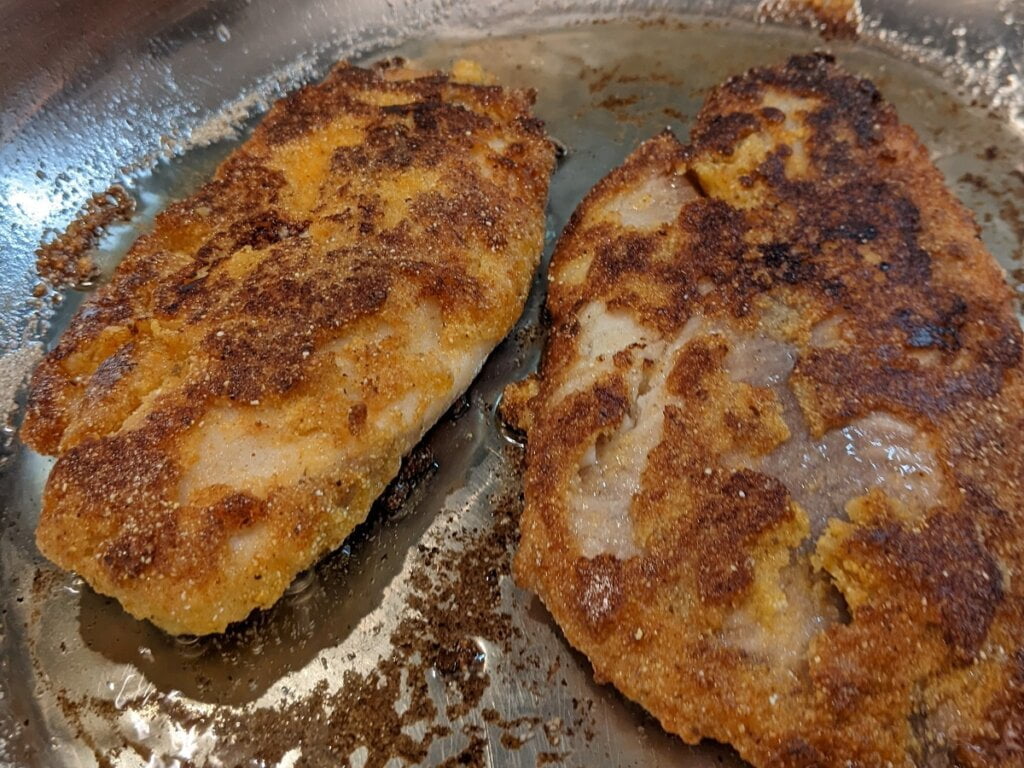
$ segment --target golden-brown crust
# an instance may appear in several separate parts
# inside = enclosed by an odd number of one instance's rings
[[[214,632],[277,598],[297,572],[342,541],[397,470],[400,458],[468,382],[489,349],[505,335],[521,311],[543,240],[543,212],[554,151],[530,111],[533,94],[492,86],[478,67],[460,62],[454,75],[414,72],[393,61],[368,70],[341,64],[321,83],[306,87],[275,105],[250,138],[221,165],[212,180],[159,215],[153,231],[138,239],[108,283],[84,306],[33,377],[22,438],[35,449],[59,456],[47,486],[37,537],[42,552],[61,565],[76,570],[99,591],[118,597],[129,611],[174,632]]]
[[[971,215],[946,189],[926,150],[869,82],[844,74],[825,56],[811,55],[734,78],[710,93],[687,148],[665,133],[647,142],[591,191],[573,216],[553,256],[548,302],[553,324],[538,376],[510,392],[508,412],[527,433],[526,504],[515,570],[521,584],[539,593],[572,644],[588,654],[598,678],[611,681],[688,742],[710,737],[731,744],[758,766],[869,766],[926,764],[1009,765],[1024,759],[1017,731],[1024,723],[1021,516],[1024,512],[1024,376],[1021,334],[1001,272],[981,243]],[[918,506],[867,485],[849,496],[844,516],[820,519],[761,460],[784,448],[799,418],[812,441],[882,413],[927,445],[936,465]],[[584,551],[576,489],[607,448],[644,421],[644,388],[657,386],[669,397],[656,422],[659,434],[623,513],[636,548],[628,556]],[[729,351],[766,336],[795,353],[786,387],[748,381],[730,371]],[[672,215],[626,226],[623,203],[644,188],[670,196],[689,179],[700,188],[692,200],[679,193]],[[600,347],[625,316],[635,345]],[[665,382],[652,384],[661,361],[642,359],[645,347],[667,357]],[[806,614],[818,622],[808,636],[793,634]],[[594,336],[595,306],[606,316],[604,337]]]

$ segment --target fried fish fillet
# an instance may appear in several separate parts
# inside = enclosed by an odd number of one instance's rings
[[[827,57],[815,54],[733,78],[709,94],[686,148],[667,132],[645,143],[586,196],[559,243],[551,266],[548,305],[553,325],[538,375],[506,391],[505,414],[526,432],[525,507],[514,571],[520,583],[539,594],[572,644],[589,656],[597,678],[611,682],[689,743],[708,738],[730,743],[755,766],[1003,766],[1024,764],[1024,630],[1022,568],[1024,497],[1024,374],[1021,333],[1001,271],[982,245],[972,216],[949,192],[920,142],[869,82],[844,73]]]
[[[98,591],[116,597],[128,611],[174,633],[212,633],[275,601],[297,573],[340,544],[398,470],[401,459],[471,381],[486,357],[520,315],[543,244],[544,210],[554,151],[530,111],[533,93],[499,88],[473,63],[459,62],[452,75],[415,72],[393,61],[369,70],[341,64],[321,83],[299,91],[275,105],[253,135],[220,166],[211,182],[158,216],[154,230],[137,241],[109,282],[82,309],[34,375],[22,438],[33,448],[58,457],[46,487],[37,534],[38,546],[53,562],[76,571]]]

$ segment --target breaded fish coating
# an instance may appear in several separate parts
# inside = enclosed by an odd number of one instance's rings
[[[402,458],[471,382],[486,358],[519,317],[542,249],[553,149],[531,111],[533,93],[500,88],[474,64],[460,61],[452,74],[417,72],[393,62],[367,69],[341,64],[322,82],[302,89],[275,105],[253,134],[193,196],[170,206],[134,245],[112,277],[81,310],[34,375],[22,437],[32,448],[58,457],[45,490],[36,540],[44,555],[170,633],[213,633],[278,599],[294,576],[341,543],[397,472]]]
[[[1004,766],[1024,764],[1024,373],[1021,332],[1001,270],[983,246],[971,213],[953,197],[913,130],[902,124],[871,83],[842,72],[826,55],[809,55],[733,78],[709,94],[686,148],[667,132],[647,142],[590,192],[563,233],[552,261],[547,304],[553,324],[538,375],[506,391],[505,414],[526,433],[525,506],[515,572],[520,583],[539,594],[570,642],[590,658],[597,678],[610,682],[689,743],[708,738],[731,744],[754,766]]]

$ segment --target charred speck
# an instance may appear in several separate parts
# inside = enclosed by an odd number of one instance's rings
[[[776,242],[765,245],[758,246],[767,267],[778,272],[777,277],[788,284],[796,284],[811,278],[816,270],[812,259],[807,259],[804,253],[796,251],[787,243]]]
[[[759,126],[758,120],[752,115],[747,113],[738,112],[725,115],[715,115],[706,126],[702,126],[693,143],[699,148],[729,156],[740,141],[756,131]]]
[[[935,348],[945,351],[954,351],[960,348],[958,319],[967,309],[960,300],[936,322],[923,318],[918,314],[907,308],[898,310],[895,314],[895,320],[898,327],[906,333],[908,346],[915,348]]]
[[[759,246],[766,265],[771,268],[777,268],[790,258],[790,244],[777,242]]]

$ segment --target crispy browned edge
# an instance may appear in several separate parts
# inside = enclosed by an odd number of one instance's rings
[[[784,66],[751,70],[713,90],[698,117],[690,147],[666,133],[646,143],[590,192],[563,232],[552,261],[552,276],[585,249],[597,253],[582,286],[550,283],[547,305],[553,324],[538,376],[506,391],[505,415],[527,433],[526,504],[515,568],[519,582],[540,595],[571,643],[589,656],[598,679],[609,680],[689,742],[708,737],[732,744],[757,766],[876,766],[943,757],[963,766],[1005,766],[1023,761],[1019,733],[1024,732],[1024,618],[1021,600],[1024,401],[1020,330],[1001,271],[983,246],[971,213],[953,197],[913,130],[901,123],[871,82],[845,74],[825,55],[795,56]],[[876,493],[849,510],[857,525],[840,526],[818,553],[850,604],[852,621],[832,626],[812,643],[803,690],[779,707],[770,706],[766,669],[673,620],[673,606],[695,600],[702,610],[717,615],[744,600],[754,579],[754,565],[793,533],[788,491],[777,481],[750,471],[704,470],[711,440],[686,419],[667,413],[665,442],[652,456],[643,495],[669,494],[682,477],[700,500],[695,514],[678,520],[644,521],[645,505],[657,512],[653,497],[634,504],[634,522],[656,526],[645,555],[627,560],[581,557],[568,529],[563,494],[588,434],[621,421],[629,406],[623,381],[613,376],[555,406],[548,401],[574,354],[578,309],[593,298],[624,308],[665,333],[676,332],[695,311],[753,330],[769,294],[800,310],[795,333],[837,312],[846,315],[843,346],[803,351],[791,380],[815,435],[875,411],[886,411],[933,434],[951,494],[921,520],[911,521]],[[812,134],[806,146],[815,178],[794,182],[783,172],[791,148],[779,145],[751,172],[736,179],[738,195],[762,196],[746,211],[709,196],[686,205],[675,223],[651,234],[621,232],[610,226],[581,227],[585,212],[649,176],[729,159],[744,138],[782,122],[782,112],[759,104],[767,89],[820,99],[822,106],[807,118]],[[714,398],[722,350],[694,344],[674,370],[675,392]],[[715,290],[704,300],[694,288],[701,277],[711,279]],[[731,440],[749,440],[748,426],[738,419]]]

